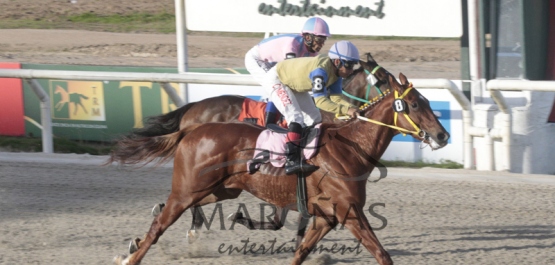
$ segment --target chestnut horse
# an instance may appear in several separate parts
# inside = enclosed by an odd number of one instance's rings
[[[145,123],[145,127],[134,131],[127,137],[133,139],[136,143],[138,139],[164,135],[176,132],[182,129],[200,124],[211,122],[226,122],[237,121],[244,101],[246,98],[242,96],[225,95],[223,96],[209,98],[196,102],[190,103],[164,115],[150,117]],[[367,61],[359,61],[361,66],[352,73],[349,77],[344,80],[343,87],[343,92],[346,96],[345,99],[355,106],[360,106],[378,97],[381,92],[378,87],[373,87],[368,83],[367,78],[368,74],[372,73],[383,87],[388,88],[387,79],[388,71],[379,66],[370,53],[366,53]],[[272,223],[255,221],[245,217],[240,217],[237,222],[252,229],[260,228],[270,230],[277,230],[281,228],[283,224],[279,221],[282,216],[280,217],[281,209],[277,209],[274,222]],[[204,217],[193,208],[192,229],[188,231],[187,236],[191,244],[199,236],[197,229],[201,228],[204,221]],[[307,220],[299,220],[299,228],[297,240],[298,245],[304,234],[304,228]],[[323,122],[336,122],[334,114],[322,111]],[[153,210],[153,214],[159,211],[163,204],[158,204]]]
[[[306,175],[308,210],[314,219],[304,240],[296,251],[292,264],[301,264],[320,240],[332,229],[339,224],[344,224],[375,258],[379,264],[393,264],[391,257],[378,240],[363,212],[366,201],[366,185],[368,176],[396,134],[405,133],[430,145],[432,149],[444,147],[448,142],[449,134],[435,116],[427,100],[408,81],[402,72],[399,76],[401,84],[391,74],[387,75],[390,89],[384,92],[384,97],[366,106],[359,117],[341,124],[325,123],[320,129],[318,154],[306,161],[318,166],[318,170]],[[138,265],[149,249],[170,226],[189,208],[235,198],[244,190],[265,201],[279,207],[291,206],[291,210],[296,210],[296,195],[297,175],[285,175],[284,168],[274,168],[269,164],[263,165],[259,171],[249,175],[245,161],[252,159],[257,138],[264,128],[246,123],[207,123],[166,135],[141,140],[139,153],[132,144],[129,150],[122,146],[111,154],[110,162],[116,161],[122,164],[134,164],[159,158],[168,159],[173,157],[174,161],[171,192],[162,211],[153,221],[148,232],[143,239],[136,239],[137,250],[129,256],[117,256],[114,260],[119,264]],[[221,131],[226,131],[226,137],[222,137]]]

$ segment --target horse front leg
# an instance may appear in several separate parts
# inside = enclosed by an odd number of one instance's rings
[[[347,228],[352,232],[355,237],[375,258],[380,265],[389,265],[393,263],[389,254],[383,247],[374,233],[372,229],[368,220],[361,209],[357,209],[357,214],[349,216],[344,223]]]
[[[327,219],[323,217],[316,216],[314,221],[304,239],[304,242],[298,247],[296,251],[295,256],[291,264],[301,264],[306,258],[310,253],[315,246],[327,233],[337,225],[337,221],[335,218]]]

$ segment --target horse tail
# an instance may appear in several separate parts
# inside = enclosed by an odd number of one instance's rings
[[[173,156],[181,139],[186,135],[187,131],[185,130],[181,130],[169,134],[151,137],[140,137],[126,136],[118,142],[112,151],[108,160],[104,165],[108,165],[113,162],[117,162],[120,164],[137,164],[142,163],[144,165],[153,161],[158,158],[156,165],[157,166],[161,165]]]
[[[148,137],[159,136],[168,134],[176,132],[180,130],[180,123],[183,116],[190,108],[194,106],[196,102],[194,102],[185,105],[175,110],[165,114],[157,116],[149,117],[145,122],[143,128],[138,129],[134,130],[131,134],[133,136]]]

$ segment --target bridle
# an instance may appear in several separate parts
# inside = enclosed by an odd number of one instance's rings
[[[399,131],[404,137],[408,134],[412,134],[416,135],[421,138],[426,138],[426,133],[417,126],[415,122],[411,119],[406,110],[406,108],[400,109],[395,109],[395,104],[401,104],[396,102],[402,102],[406,107],[406,103],[403,98],[413,89],[412,83],[410,83],[408,87],[400,97],[397,90],[394,91],[395,100],[394,101],[394,125],[386,124],[382,122],[364,117],[359,115],[357,118],[364,121],[391,128]],[[401,113],[413,127],[414,131],[410,130],[397,126],[398,114]],[[364,110],[380,101],[391,92],[387,89],[378,99],[378,97],[360,107],[360,110]],[[341,116],[337,119],[350,119],[350,116]]]
[[[406,109],[406,103],[403,99],[413,88],[413,87],[412,83],[409,83],[409,86],[401,96],[398,96],[398,92],[396,89],[394,92],[395,97],[394,104],[395,111],[394,116],[394,122],[395,126],[397,125],[398,115],[400,113],[405,116],[406,120],[412,125],[415,130],[416,131],[405,130],[407,129],[399,130],[405,137],[406,133],[402,132],[405,131],[412,134],[416,133],[419,137],[423,137],[425,136],[423,131],[418,127],[410,117],[407,112]],[[398,104],[402,104],[404,108],[400,109],[396,109],[397,105]]]
[[[384,94],[380,88],[380,86],[384,84],[385,82],[378,80],[379,81],[374,84],[369,81],[366,87],[365,99],[361,98],[360,98],[349,93],[344,90],[342,90],[343,95],[347,97],[363,103],[368,104],[370,103],[369,98],[372,87],[374,87],[378,93],[381,98]],[[376,72],[378,70],[383,67],[377,65],[370,73],[368,70],[364,69],[364,70],[367,75],[367,81],[369,77],[373,77],[373,76]]]

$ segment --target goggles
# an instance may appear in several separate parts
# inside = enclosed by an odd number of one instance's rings
[[[325,36],[321,36],[313,35],[313,39],[314,43],[319,45],[323,45],[327,39],[327,37]]]
[[[341,60],[342,64],[345,68],[349,70],[354,68],[354,66],[358,64],[358,61],[349,61]]]

